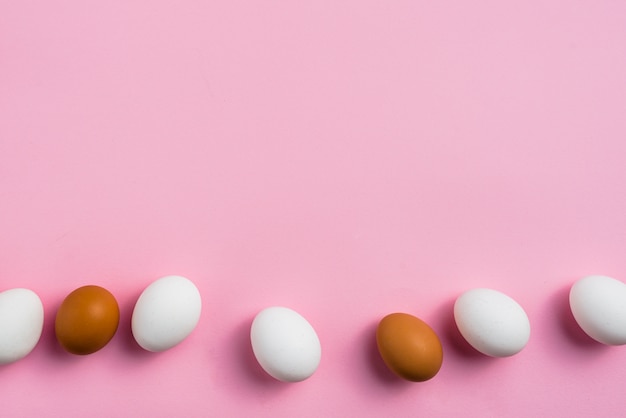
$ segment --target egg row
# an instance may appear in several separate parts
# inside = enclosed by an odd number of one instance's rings
[[[278,380],[293,382],[304,380],[314,373],[321,359],[321,344],[316,332],[309,322],[297,312],[285,307],[269,307],[257,314],[251,325],[250,338],[255,357],[265,371]],[[151,352],[165,351],[181,343],[196,328],[201,312],[201,296],[196,286],[187,278],[180,276],[166,276],[151,283],[140,295],[133,310],[131,322],[132,334],[139,346]],[[526,345],[530,336],[530,322],[523,308],[511,297],[493,289],[478,288],[463,292],[454,303],[454,319],[461,334],[473,348],[486,355],[496,357],[508,357],[520,352]],[[61,303],[55,318],[55,331],[58,342],[69,353],[83,355],[94,353],[104,347],[113,337],[119,325],[119,307],[113,295],[102,287],[90,285],[73,290]],[[394,313],[383,317],[376,330],[377,346],[384,363],[398,376],[411,381],[424,381],[436,376],[442,364],[443,352],[441,341],[433,329],[422,320],[406,313]],[[626,284],[606,276],[588,276],[576,282],[570,289],[569,300],[573,316],[584,332],[597,341],[609,345],[626,345]],[[43,329],[44,311],[40,298],[31,290],[18,288],[0,292],[0,364],[12,363],[28,355],[38,343]]]
[[[151,283],[141,294],[134,307],[131,324],[133,336],[139,345],[146,350],[155,352],[164,351],[182,342],[194,329],[199,321],[201,310],[201,296],[196,286],[187,278],[180,276],[166,276]],[[55,321],[55,332],[57,340],[64,349],[70,353],[78,355],[92,354],[105,346],[114,336],[118,328],[120,316],[119,306],[114,296],[107,290],[99,286],[87,285],[72,291],[63,301],[57,311]],[[32,351],[40,339],[43,330],[44,314],[43,305],[38,295],[29,289],[17,288],[0,292],[0,364],[7,364],[21,359]]]

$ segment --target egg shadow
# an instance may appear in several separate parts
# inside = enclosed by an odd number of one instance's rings
[[[10,363],[0,364],[0,371],[9,369],[14,364],[18,362],[20,360],[13,362]]]
[[[42,331],[37,343],[27,355],[12,362],[0,364],[0,371],[8,370],[9,368],[14,367],[25,361],[28,361],[31,356],[40,351],[45,352],[45,355],[55,357],[53,362],[46,361],[43,365],[47,366],[59,363],[64,367],[77,362],[80,356],[73,355],[64,350],[56,338],[55,325],[55,318],[59,303],[53,307],[44,306],[44,313],[43,318]]]
[[[290,385],[290,383],[277,380],[268,374],[257,361],[252,348],[250,337],[250,330],[253,317],[243,321],[237,326],[233,330],[227,341],[228,346],[233,348],[235,360],[233,363],[238,368],[238,372],[242,375],[256,387],[261,385],[264,391],[278,392],[287,389]]]
[[[486,364],[492,362],[496,359],[480,352],[470,345],[460,332],[456,324],[454,316],[454,305],[457,297],[448,300],[439,307],[435,316],[438,319],[434,327],[440,330],[442,342],[444,346],[444,366],[448,352],[448,346],[451,355],[455,355],[464,360],[468,360],[472,363],[478,362]]]
[[[158,353],[151,352],[142,348],[136,341],[132,332],[132,316],[135,305],[141,293],[140,290],[120,304],[120,318],[118,328],[114,337],[119,348],[127,355],[132,357],[134,361],[141,360],[147,360],[155,358]]]
[[[64,367],[73,364],[77,364],[84,356],[72,354],[66,351],[59,342],[56,337],[55,325],[56,313],[61,305],[61,301],[51,307],[44,307],[44,324],[39,344],[54,358],[54,362],[47,362],[47,364],[58,364]]]
[[[563,336],[571,343],[580,349],[585,350],[599,351],[607,349],[609,346],[601,343],[588,336],[577,323],[572,313],[569,303],[569,294],[571,285],[567,285],[554,293],[550,299],[550,305],[554,310],[551,314],[556,318],[557,326]]]
[[[368,325],[361,333],[359,337],[360,346],[364,348],[364,360],[367,364],[366,370],[369,370],[372,377],[380,383],[392,388],[405,389],[413,386],[416,382],[410,382],[398,376],[389,369],[383,360],[379,351],[376,339],[376,332],[379,322],[377,321]]]

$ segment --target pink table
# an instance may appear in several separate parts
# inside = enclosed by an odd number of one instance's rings
[[[607,348],[590,340],[576,327],[566,305],[569,286],[578,278],[595,272],[626,280],[626,1],[415,2],[353,1],[340,2],[138,1],[67,2],[0,1],[0,290],[26,286],[38,292],[45,304],[46,322],[41,342],[25,360],[0,368],[3,417],[94,417],[364,417],[413,416],[436,417],[602,417],[623,415],[626,347]],[[321,367],[310,380],[284,385],[267,377],[252,358],[248,335],[251,319],[261,308],[285,304],[303,314],[317,329],[323,348]],[[166,353],[143,352],[131,338],[129,322],[134,302],[147,283],[167,274],[184,274],[197,284],[205,302],[200,324],[187,341]],[[531,341],[518,356],[491,360],[473,351],[462,341],[452,322],[452,302],[462,291],[478,286],[492,287],[513,296],[526,309],[532,324]],[[374,328],[382,315],[397,311],[412,313],[434,326],[444,345],[444,367],[433,380],[417,385],[398,380],[384,368],[374,346]],[[123,313],[119,331],[107,347],[89,357],[70,356],[57,346],[53,330],[55,311],[68,292],[84,284],[99,284],[116,294]]]

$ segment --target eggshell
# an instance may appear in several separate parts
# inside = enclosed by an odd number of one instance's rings
[[[582,329],[592,338],[604,344],[611,345],[626,345],[626,284],[609,276],[594,275],[580,279],[571,287],[569,297],[570,308],[575,319]]]
[[[298,382],[308,378],[317,370],[321,357],[321,345],[317,334],[309,322],[297,312],[285,307],[269,307],[258,313],[252,323],[250,335],[254,355],[261,366],[269,375],[281,381],[288,382]]]
[[[132,332],[135,339],[140,346],[146,350],[154,352],[159,352],[167,350],[177,345],[190,335],[199,322],[201,311],[201,296],[196,286],[187,278],[180,276],[173,275],[163,277],[150,284],[142,293],[136,303],[132,317]]]
[[[380,322],[376,331],[376,339],[379,352],[383,360],[389,369],[399,376],[407,380],[415,382],[422,382],[433,378],[440,370],[443,360],[443,349],[439,338],[433,329],[421,319],[405,313],[394,313],[384,317]]]
[[[93,353],[103,348],[113,337],[117,330],[119,322],[119,308],[115,297],[107,290],[99,286],[89,285],[78,288],[70,293],[64,300],[58,309],[55,322],[55,330],[58,341],[64,349],[73,354],[84,355]]]
[[[460,332],[470,345],[483,354],[494,357],[504,357],[511,356],[521,351],[526,345],[530,336],[530,322],[524,310],[514,299],[496,290],[484,288],[478,288],[467,291],[457,298],[454,307],[454,317],[458,328]]]
[[[38,295],[29,289],[17,288],[0,292],[0,364],[8,364],[23,358],[31,352],[37,344],[41,336],[44,322],[44,311],[42,303]]]

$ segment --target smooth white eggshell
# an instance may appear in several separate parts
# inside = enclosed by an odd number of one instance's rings
[[[316,370],[321,360],[321,347],[319,339],[314,329],[308,321],[298,313],[286,307],[269,307],[257,314],[252,323],[250,335],[254,354],[261,367],[270,375],[279,380],[287,382],[296,382],[308,379]]]
[[[530,336],[530,322],[524,310],[515,300],[503,293],[492,289],[478,288],[464,292],[456,301],[454,307],[454,318],[460,332],[470,345],[483,354],[494,357],[505,357],[513,355],[521,351],[526,345]]]
[[[569,298],[570,308],[575,319],[582,329],[591,337],[599,342],[609,345],[626,345],[626,284],[614,278],[598,275],[584,277],[577,281],[570,290]]]
[[[14,362],[29,354],[37,344],[41,336],[44,322],[44,311],[42,303],[38,295],[29,289],[15,288],[0,293],[0,364],[6,364]]]
[[[164,351],[173,347],[182,342],[195,328],[199,320],[201,312],[201,296],[196,286],[187,278],[180,276],[166,276],[151,283],[142,293],[136,303],[132,317],[132,332],[135,339],[140,346],[148,351],[157,352]]]

